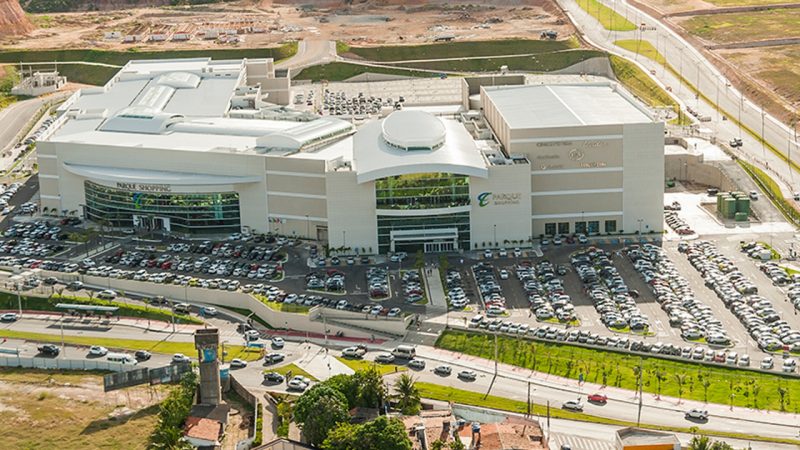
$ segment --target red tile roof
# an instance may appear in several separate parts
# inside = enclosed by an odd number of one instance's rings
[[[221,423],[217,421],[205,418],[195,417],[187,417],[184,435],[190,437],[209,441],[213,442],[217,442],[219,438],[221,429]]]

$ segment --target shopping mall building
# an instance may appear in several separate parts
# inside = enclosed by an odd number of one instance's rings
[[[60,107],[52,133],[38,144],[42,208],[73,211],[108,225],[166,230],[179,234],[206,235],[241,231],[272,232],[321,240],[333,247],[346,247],[368,253],[423,249],[430,252],[522,245],[543,235],[645,233],[663,229],[664,129],[645,108],[614,83],[526,85],[521,77],[492,77],[463,79],[462,103],[446,113],[426,107],[407,107],[355,125],[353,121],[291,110],[288,74],[276,72],[271,60],[214,61],[200,58],[182,60],[130,61],[106,86],[81,90]]]

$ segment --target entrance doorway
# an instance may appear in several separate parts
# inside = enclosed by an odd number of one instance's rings
[[[159,230],[171,231],[171,227],[170,218],[161,216],[139,215],[133,215],[133,223],[134,227],[149,231],[161,231]]]
[[[392,230],[390,236],[391,240],[390,251],[394,252],[398,251],[415,252],[420,249],[426,253],[431,253],[452,252],[458,250],[458,228],[442,228],[440,229],[406,230]]]

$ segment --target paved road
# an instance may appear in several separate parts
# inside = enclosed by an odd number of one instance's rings
[[[292,69],[296,71],[309,66],[330,62],[336,60],[336,44],[334,41],[320,40],[306,40],[299,41],[297,53],[291,57],[276,64],[276,68],[283,69]]]
[[[634,59],[648,71],[655,71],[655,78],[665,86],[670,86],[682,103],[700,111],[711,118],[712,122],[702,123],[702,127],[711,129],[714,135],[726,142],[733,137],[742,137],[744,141],[743,152],[751,159],[757,159],[760,165],[766,166],[779,175],[790,186],[782,186],[786,194],[800,189],[800,176],[777,156],[762,148],[761,144],[728,120],[724,122],[713,105],[695,97],[686,85],[662,66],[649,59],[615,46],[614,41],[624,39],[641,39],[649,41],[684,78],[715,103],[732,118],[738,119],[754,132],[761,134],[763,122],[763,134],[766,140],[787,156],[791,150],[791,159],[797,159],[800,147],[794,140],[793,132],[786,126],[767,114],[763,114],[761,108],[744,98],[711,63],[687,42],[659,21],[637,10],[623,1],[612,2],[608,0],[601,1],[627,17],[635,24],[644,24],[654,31],[643,31],[615,32],[604,29],[597,21],[578,6],[574,0],[557,0],[569,13],[578,29],[583,32],[589,41],[601,48]]]
[[[34,115],[44,102],[44,98],[34,98],[17,102],[0,111],[0,149],[4,149],[12,146],[16,143],[15,138],[17,134]]]

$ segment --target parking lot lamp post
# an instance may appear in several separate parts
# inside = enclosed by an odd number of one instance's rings
[[[169,303],[171,312],[172,332],[175,333],[175,316],[174,303],[171,298],[170,300],[169,298]]]
[[[494,236],[493,243],[494,243],[493,246],[496,246],[497,244],[497,243],[496,224],[493,224],[493,238]]]
[[[18,301],[19,315],[21,318],[22,314],[21,298],[20,291],[20,287],[19,283],[14,283],[14,288],[16,292]]]
[[[309,215],[307,214],[305,215],[306,223],[306,235],[307,239],[311,240],[310,229]]]
[[[66,351],[64,334],[63,323],[65,313],[63,311],[62,314],[59,323],[60,321],[61,342],[62,351],[62,355],[65,357],[66,355]]]

